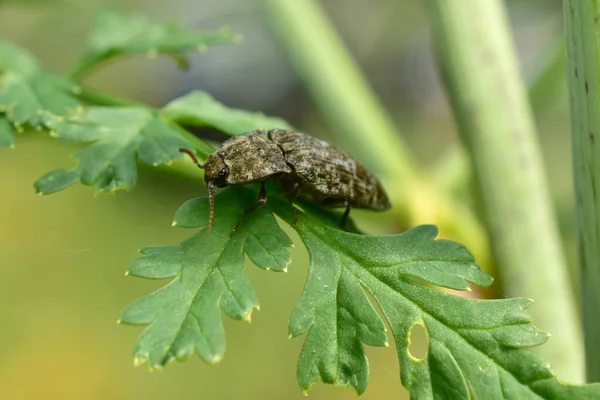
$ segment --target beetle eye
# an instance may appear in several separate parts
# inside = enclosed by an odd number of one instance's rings
[[[227,169],[226,168],[222,168],[219,173],[219,176],[223,176],[226,175],[227,171]]]

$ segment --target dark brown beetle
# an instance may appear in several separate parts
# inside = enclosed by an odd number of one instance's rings
[[[208,156],[204,164],[200,163],[193,152],[187,149],[179,149],[191,157],[197,166],[204,169],[204,179],[208,186],[210,206],[208,229],[212,226],[214,211],[214,187],[262,182],[258,203],[248,207],[233,231],[239,228],[247,215],[264,205],[267,199],[264,182],[269,179],[274,179],[290,195],[290,204],[297,197],[329,207],[346,207],[341,224],[345,227],[351,207],[378,210],[388,210],[391,205],[381,183],[361,165],[345,153],[325,142],[295,131],[279,129],[273,129],[266,132],[262,130],[256,130],[229,139],[216,151]],[[296,222],[296,210],[292,207],[294,214],[294,226]]]

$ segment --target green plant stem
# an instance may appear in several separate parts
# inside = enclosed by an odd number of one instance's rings
[[[570,96],[574,171],[578,227],[579,267],[581,287],[582,316],[585,341],[587,376],[588,381],[600,381],[600,347],[598,343],[600,336],[600,199],[596,189],[600,184],[600,29],[598,19],[600,12],[600,3],[596,0],[565,0],[564,9],[566,25],[568,76]]]
[[[569,279],[545,178],[533,120],[525,87],[520,76],[503,5],[500,0],[431,0],[432,24],[441,70],[462,138],[469,151],[480,192],[497,267],[505,295],[509,297],[525,296],[537,300],[531,310],[538,325],[552,334],[552,340],[538,350],[556,366],[558,374],[573,382],[583,382],[583,365],[581,335],[574,297]]]
[[[115,59],[115,56],[110,57],[106,57],[99,59],[95,57],[93,58],[85,54],[71,69],[68,74],[67,74],[72,81],[77,82],[81,81],[88,75],[92,72],[102,67],[106,64]]]
[[[172,121],[169,121],[170,125],[179,132],[181,136],[182,136],[192,144],[200,156],[205,159],[207,156],[216,150],[209,144],[200,139],[184,128],[178,124]]]
[[[152,108],[142,102],[140,102],[130,99],[122,98],[118,96],[107,94],[101,91],[82,85],[83,86],[78,86],[76,94],[78,98],[85,102],[95,105],[105,106],[122,107],[140,106],[148,108]]]
[[[401,137],[400,133],[364,78],[352,57],[346,49],[324,12],[315,0],[267,0],[263,3],[267,19],[312,97],[325,117],[338,143],[370,167],[382,179],[401,222],[404,228],[423,223],[434,223],[440,226],[442,235],[464,242],[485,266],[489,267],[489,251],[485,231],[476,217],[468,208],[458,204],[423,178],[421,171]]]

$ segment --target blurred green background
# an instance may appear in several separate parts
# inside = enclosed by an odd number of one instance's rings
[[[75,146],[53,140],[41,134],[26,133],[18,137],[15,150],[0,150],[0,399],[139,399],[184,398],[222,399],[231,398],[284,399],[303,398],[295,379],[296,362],[303,339],[287,340],[287,322],[307,275],[307,256],[298,242],[289,274],[274,274],[250,267],[249,273],[261,301],[261,311],[254,314],[250,325],[225,319],[229,349],[222,363],[212,367],[195,358],[160,372],[149,372],[145,367],[133,368],[130,353],[141,328],[116,325],[120,311],[133,300],[165,283],[124,277],[125,270],[141,246],[174,244],[192,233],[186,230],[170,228],[171,216],[181,203],[204,192],[200,178],[142,167],[136,191],[95,197],[90,189],[79,186],[51,196],[35,196],[32,183],[49,170],[72,166]],[[286,118],[291,124],[318,137],[329,138],[326,127],[265,20],[260,1],[228,0],[113,1],[67,0],[0,0],[0,35],[33,51],[51,71],[64,73],[82,50],[96,9],[106,7],[125,12],[136,11],[157,19],[179,19],[196,28],[211,29],[226,25],[246,38],[241,45],[212,48],[205,54],[192,55],[192,69],[186,73],[177,70],[170,59],[149,60],[142,57],[120,61],[96,73],[86,82],[97,88],[159,106],[191,90],[205,90],[229,106],[261,111]],[[442,153],[456,142],[455,126],[433,66],[426,2],[394,0],[321,0],[326,10],[368,79],[403,132],[417,158],[434,170]],[[532,97],[552,191],[570,266],[575,266],[573,202],[569,127],[564,67],[561,57],[562,8],[559,0],[531,0],[507,2],[524,75],[533,88]],[[398,363],[394,349],[368,348],[372,375],[364,399],[393,399],[408,398],[400,383]],[[357,394],[318,383],[308,395],[314,399],[349,399]],[[356,213],[360,219],[371,214]],[[387,231],[383,225],[372,230]]]

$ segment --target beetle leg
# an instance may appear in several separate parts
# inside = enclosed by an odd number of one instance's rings
[[[345,231],[349,231],[347,227],[347,222],[350,212],[350,204],[348,200],[346,199],[344,204],[346,208],[346,209],[342,217],[342,226]]]
[[[295,228],[298,219],[297,215],[297,211],[293,203],[299,195],[300,191],[300,182],[286,175],[282,175],[276,179],[277,184],[282,188],[286,195],[292,212],[293,218],[293,222],[291,226]]]
[[[247,207],[244,213],[236,225],[233,229],[232,234],[236,232],[240,227],[243,223],[248,215],[261,207],[266,203],[267,199],[267,194],[264,182],[261,185],[261,189],[259,193],[259,198],[258,203],[251,206]]]
[[[288,200],[290,205],[293,216],[293,222],[292,227],[295,228],[298,220],[297,211],[293,204],[294,200],[298,197],[300,190],[300,185],[298,182],[294,182],[294,189],[291,195]]]

